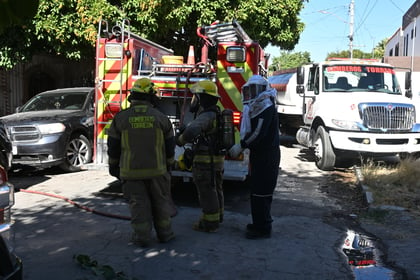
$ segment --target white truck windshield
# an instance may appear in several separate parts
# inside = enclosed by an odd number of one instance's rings
[[[394,69],[390,67],[368,65],[329,65],[323,67],[323,78],[324,84],[323,89],[328,92],[335,91],[351,91],[356,92],[377,91],[395,94],[401,94],[401,90],[396,77]]]

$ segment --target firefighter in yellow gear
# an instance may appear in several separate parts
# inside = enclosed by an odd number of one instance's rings
[[[173,212],[169,168],[173,162],[175,146],[174,130],[168,117],[155,108],[157,98],[154,85],[149,78],[141,78],[134,83],[129,96],[130,107],[116,114],[108,131],[108,148],[109,170],[110,174],[120,179],[123,183],[123,194],[129,198],[129,207],[131,215],[131,226],[133,230],[132,240],[136,245],[147,247],[152,241],[152,231],[154,227],[159,242],[166,242],[174,238],[171,223],[171,216]]]
[[[207,80],[195,83],[190,90],[194,94],[191,102],[190,111],[197,114],[195,119],[186,126],[177,137],[176,142],[178,146],[182,146],[188,143],[192,143],[193,156],[192,167],[193,180],[196,186],[199,200],[202,210],[202,215],[198,222],[193,225],[194,230],[206,232],[216,232],[223,219],[224,203],[223,187],[222,185],[223,179],[224,157],[218,146],[217,115],[221,113],[217,103],[220,97],[217,91],[217,87],[215,83]]]

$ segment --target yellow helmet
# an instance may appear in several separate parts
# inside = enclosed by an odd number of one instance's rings
[[[134,82],[131,92],[136,93],[156,94],[156,90],[153,82],[148,78],[140,78]]]
[[[220,96],[218,94],[218,92],[216,84],[214,82],[207,80],[202,80],[204,81],[200,81],[192,85],[191,89],[190,87],[191,92],[195,94],[198,93],[202,93],[215,97],[220,98]]]

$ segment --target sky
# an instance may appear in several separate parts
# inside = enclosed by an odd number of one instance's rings
[[[305,26],[304,30],[301,34],[300,39],[293,52],[309,52],[312,61],[316,62],[324,60],[329,52],[335,52],[349,49],[350,19],[349,13],[351,0],[309,0],[301,12],[300,17]],[[414,0],[354,0],[354,20],[353,31],[354,29],[353,49],[359,49],[365,52],[372,52],[372,49],[381,41],[392,36],[402,24],[402,18],[405,13],[416,1]],[[269,46],[264,50],[270,54],[271,58],[280,56],[280,48]]]

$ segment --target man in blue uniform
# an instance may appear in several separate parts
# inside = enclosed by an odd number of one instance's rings
[[[276,90],[268,87],[268,82],[261,76],[254,74],[242,88],[242,96],[244,105],[243,116],[241,124],[241,139],[240,144],[236,144],[229,150],[229,154],[233,157],[238,157],[241,152],[248,147],[250,151],[251,209],[252,219],[252,223],[247,225],[246,232],[246,238],[253,239],[268,238],[271,236],[272,226],[271,207],[274,190],[276,186],[280,160],[278,117],[275,102]]]

